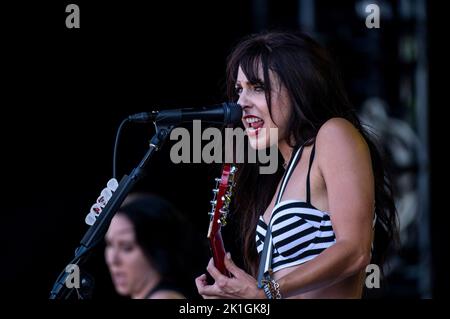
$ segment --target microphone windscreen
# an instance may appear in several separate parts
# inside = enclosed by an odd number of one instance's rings
[[[240,105],[236,103],[225,103],[228,110],[225,115],[224,121],[226,125],[231,124],[237,124],[241,121],[242,115],[242,109]]]

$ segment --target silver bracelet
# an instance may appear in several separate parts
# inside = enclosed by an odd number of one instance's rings
[[[273,279],[269,282],[271,282],[271,295],[274,297],[271,299],[282,299],[282,298],[280,290],[280,284]]]
[[[278,282],[277,282],[273,279],[269,280],[265,280],[263,281],[264,285],[263,286],[264,292],[267,298],[270,299],[282,299],[281,293],[280,290],[280,286]]]

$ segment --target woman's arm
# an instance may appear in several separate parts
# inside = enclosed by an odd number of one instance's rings
[[[336,237],[336,243],[324,251],[314,259],[297,267],[294,271],[279,279],[281,293],[283,297],[287,297],[334,284],[364,269],[370,261],[372,237],[372,224],[374,208],[374,182],[369,149],[364,139],[352,124],[343,118],[334,118],[325,123],[319,131],[316,141],[316,156],[321,174],[325,182],[327,192],[328,206],[333,227]]]
[[[316,140],[316,156],[319,166],[319,170],[326,184],[329,211],[336,238],[336,243],[325,250],[314,259],[296,267],[296,269],[278,280],[282,297],[288,297],[334,284],[364,269],[370,260],[372,237],[372,223],[374,208],[374,181],[369,150],[363,138],[355,128],[347,120],[335,118],[326,122],[320,130]],[[256,280],[234,264],[228,254],[225,260],[225,266],[233,274],[233,278],[229,278],[221,274],[214,266],[211,259],[207,269],[215,281],[213,285],[208,285],[205,274],[200,276],[196,279],[198,291],[205,298],[265,298],[264,290],[256,288]]]

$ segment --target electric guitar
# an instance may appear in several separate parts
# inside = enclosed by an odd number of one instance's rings
[[[231,164],[225,163],[222,168],[222,174],[220,178],[215,178],[216,186],[213,190],[214,196],[211,202],[212,207],[209,213],[210,217],[210,222],[207,237],[208,237],[215,267],[223,274],[231,278],[231,274],[227,270],[224,264],[225,250],[221,232],[221,227],[225,226],[231,200],[232,193],[234,185],[234,175],[236,171],[236,167]]]

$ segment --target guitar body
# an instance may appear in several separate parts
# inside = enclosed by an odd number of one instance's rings
[[[221,273],[231,278],[231,274],[226,269],[224,263],[225,253],[226,253],[220,227],[226,226],[226,220],[231,200],[232,190],[234,186],[234,175],[236,168],[232,165],[227,163],[223,165],[221,177],[216,179],[217,184],[215,189],[213,189],[214,197],[211,202],[212,206],[212,209],[210,213],[210,221],[208,233],[208,237],[213,258],[215,266]]]

